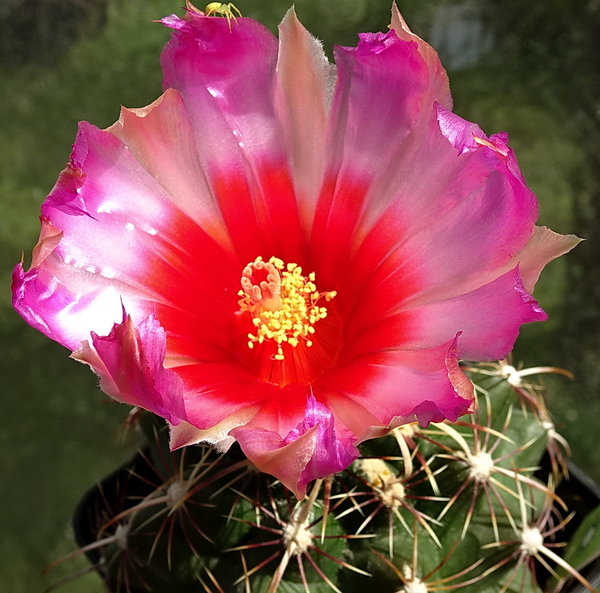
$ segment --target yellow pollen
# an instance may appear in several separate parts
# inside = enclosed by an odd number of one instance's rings
[[[267,340],[273,340],[277,345],[277,353],[272,357],[276,360],[284,360],[283,343],[296,348],[302,341],[309,348],[314,342],[308,337],[315,333],[314,324],[327,316],[327,308],[318,304],[321,299],[328,301],[337,296],[335,291],[321,293],[317,291],[314,272],[304,277],[301,267],[294,263],[286,264],[281,260],[272,256],[267,263],[259,256],[245,267],[242,273],[239,305],[241,311],[250,313],[256,333],[248,333],[248,347],[251,349]]]

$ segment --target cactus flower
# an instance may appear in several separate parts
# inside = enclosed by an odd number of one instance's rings
[[[503,359],[512,348],[521,325],[547,317],[530,293],[544,265],[578,242],[536,225],[537,200],[526,185],[504,133],[488,137],[478,126],[453,115],[447,77],[433,49],[410,32],[395,7],[389,32],[360,35],[357,47],[336,47],[335,66],[329,63],[319,42],[304,29],[290,9],[280,26],[279,40],[253,19],[210,17],[189,6],[184,19],[172,15],[161,20],[173,33],[162,54],[165,93],[147,108],[123,109],[117,123],[105,130],[81,122],[69,163],[41,207],[41,233],[28,270],[17,264],[13,281],[14,306],[28,323],[67,348],[99,375],[101,388],[111,397],[163,416],[171,427],[171,448],[207,441],[223,451],[236,440],[250,461],[302,497],[309,482],[345,468],[359,454],[355,446],[407,422],[453,421],[470,409],[474,392],[458,361]]]

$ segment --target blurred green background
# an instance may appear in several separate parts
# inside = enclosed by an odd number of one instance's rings
[[[0,288],[0,592],[29,593],[40,591],[88,565],[81,557],[40,575],[44,565],[74,549],[69,521],[76,503],[86,489],[132,454],[134,443],[121,435],[128,409],[105,400],[88,369],[67,358],[67,352],[27,326],[11,309],[9,288],[12,269],[24,250],[26,261],[37,236],[39,207],[67,160],[78,120],[87,120],[103,128],[117,119],[120,105],[144,107],[161,93],[158,57],[169,31],[152,21],[172,12],[181,13],[182,0],[2,0],[0,11]],[[410,26],[439,50],[450,75],[456,113],[479,123],[488,134],[507,130],[526,178],[541,202],[541,222],[562,233],[574,232],[587,239],[575,252],[548,267],[535,294],[552,317],[549,322],[523,328],[513,362],[561,366],[574,372],[577,380],[547,378],[551,411],[573,447],[575,462],[600,481],[600,453],[597,444],[600,377],[600,124],[600,2],[591,0],[401,0],[399,4]],[[356,32],[384,30],[389,21],[389,0],[297,0],[296,9],[303,23],[331,49],[333,43],[355,45]],[[238,0],[237,5],[244,15],[256,18],[274,30],[291,0]],[[63,586],[60,591],[100,593],[102,585],[93,573]]]

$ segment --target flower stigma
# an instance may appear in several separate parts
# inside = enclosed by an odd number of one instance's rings
[[[247,312],[251,315],[255,333],[247,333],[249,349],[253,349],[256,345],[272,339],[277,345],[277,351],[272,358],[280,361],[285,359],[283,344],[296,348],[302,341],[308,347],[312,346],[312,336],[315,332],[314,323],[327,317],[327,308],[319,304],[323,297],[328,302],[337,295],[335,291],[321,293],[317,291],[314,271],[304,277],[301,267],[294,263],[285,264],[282,260],[272,256],[267,263],[259,256],[242,270],[239,306],[241,312]]]

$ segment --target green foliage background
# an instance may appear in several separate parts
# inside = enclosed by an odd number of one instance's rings
[[[130,455],[133,445],[117,437],[128,410],[105,400],[89,370],[67,359],[67,352],[25,325],[10,307],[10,274],[24,251],[26,262],[37,237],[39,207],[66,162],[79,119],[104,127],[117,120],[120,104],[135,108],[152,102],[161,93],[158,57],[169,31],[152,21],[172,12],[181,13],[180,0],[31,0],[26,14],[15,10],[22,0],[9,0],[0,10],[0,407],[0,589],[5,593],[27,593],[40,590],[88,563],[82,559],[40,575],[45,565],[73,548],[69,524],[73,508],[85,490]],[[486,132],[508,131],[525,175],[541,202],[541,222],[560,232],[575,232],[589,239],[573,253],[548,267],[535,294],[551,316],[550,322],[524,328],[514,362],[563,366],[578,373],[572,385],[561,379],[550,383],[550,407],[573,446],[576,461],[598,479],[600,475],[596,420],[600,411],[597,394],[600,385],[599,276],[598,123],[600,18],[596,1],[530,0],[525,4],[517,0],[401,0],[400,7],[411,27],[427,39],[436,33],[441,8],[465,7],[467,18],[486,27],[490,42],[473,63],[449,70],[457,113],[480,124]],[[389,0],[297,0],[296,9],[301,21],[331,49],[333,43],[354,45],[357,31],[384,30],[389,20]],[[274,31],[291,0],[238,0],[242,14],[259,19]],[[92,573],[60,590],[67,592],[100,592],[100,582]],[[59,28],[70,20],[63,16],[56,27],[50,22],[59,4],[88,8],[69,15],[75,20],[72,29]]]

